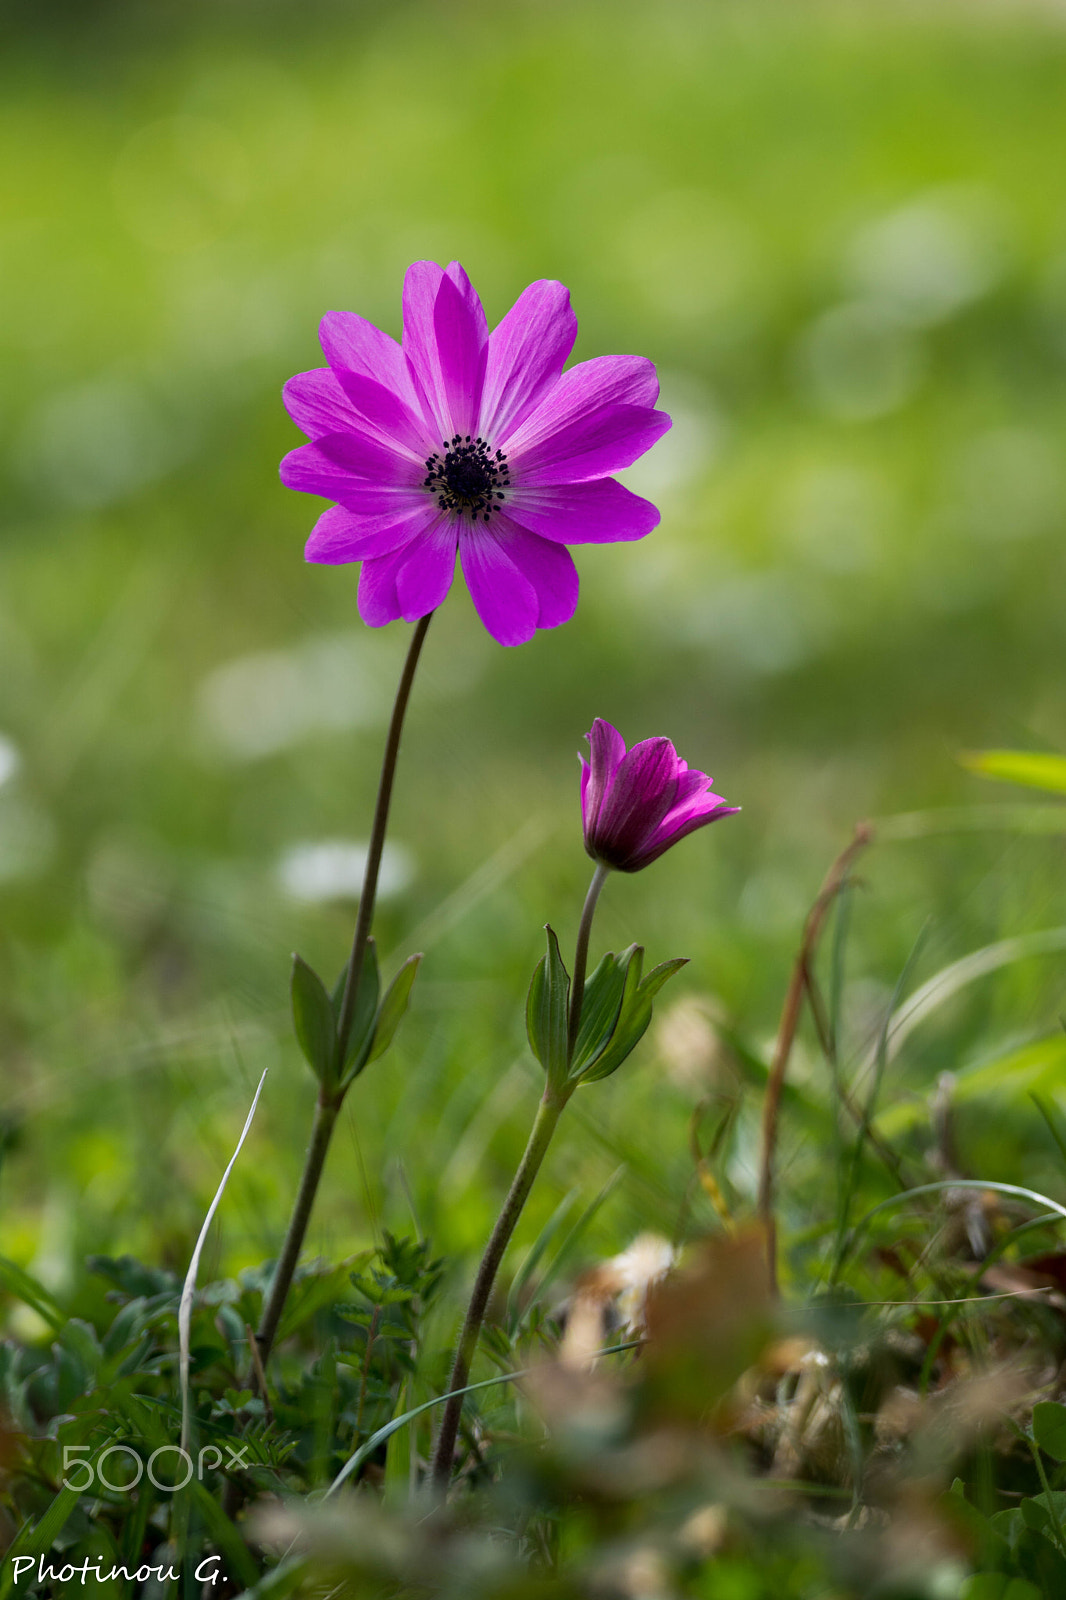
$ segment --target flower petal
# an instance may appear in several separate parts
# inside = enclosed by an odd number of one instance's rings
[[[676,791],[676,751],[667,738],[652,738],[636,744],[617,766],[595,823],[597,832],[619,859],[619,865],[627,857],[635,858],[642,854],[644,843],[671,809]]]
[[[442,440],[445,432],[445,422],[439,390],[439,375],[433,317],[436,298],[444,273],[436,262],[419,261],[411,264],[405,275],[403,290],[403,352],[409,380],[417,396],[428,427]]]
[[[488,326],[481,304],[460,264],[452,262],[446,273],[433,261],[414,262],[405,275],[403,298],[403,349],[410,377],[435,445],[459,432],[470,433],[477,410]],[[437,313],[438,299],[442,302],[439,319]]]
[[[380,627],[400,618],[401,608],[397,593],[397,574],[408,558],[408,547],[406,546],[378,558],[364,560],[360,574],[358,593],[358,610],[367,626]]]
[[[453,582],[457,544],[456,522],[453,515],[440,513],[433,507],[436,514],[432,523],[407,547],[408,558],[396,575],[396,592],[401,614],[406,621],[413,622],[433,611],[443,602]]]
[[[339,381],[329,367],[304,372],[294,376],[283,386],[283,400],[290,417],[312,441],[327,434],[340,431],[358,423],[358,418]]]
[[[658,397],[658,382],[654,364],[646,358],[624,355],[598,357],[570,368],[545,394],[534,410],[518,422],[511,434],[494,442],[507,444],[508,453],[529,448],[566,425],[609,405],[629,405],[653,407]]]
[[[527,287],[490,335],[478,432],[495,443],[508,437],[540,402],[546,391],[556,384],[576,339],[577,321],[570,305],[569,290],[561,283],[552,280],[538,280]]]
[[[503,513],[496,513],[490,530],[500,538],[501,545],[510,559],[536,591],[539,604],[537,628],[551,628],[566,622],[573,616],[578,600],[579,580],[576,568],[568,552],[557,544],[543,539],[530,532]]]
[[[739,812],[741,807],[732,807],[719,797],[708,797],[720,802],[705,810],[694,811],[682,818],[672,812],[648,837],[641,852],[640,867],[649,865],[674,844],[698,829],[714,821]]]
[[[630,464],[651,447],[671,426],[671,419],[664,413],[648,407],[612,404],[600,408],[566,424],[533,445],[516,450],[513,441],[507,449],[513,477],[523,485],[569,484],[604,476]]]
[[[391,444],[401,453],[423,463],[433,448],[423,419],[415,414],[399,395],[374,379],[361,374],[342,372],[337,375],[337,381],[350,404],[348,410],[352,420],[342,427],[372,432],[380,439]]]
[[[462,568],[475,608],[487,631],[503,646],[517,645],[528,641],[536,631],[540,609],[540,600],[536,589],[510,558],[490,526],[476,526],[471,530],[464,524],[460,527],[459,545]]]
[[[320,342],[327,360],[336,373],[356,373],[372,378],[397,394],[409,405],[413,404],[414,396],[407,367],[401,347],[395,340],[356,313],[330,311],[321,321],[319,331]]]
[[[508,494],[507,511],[513,519],[541,537],[562,544],[617,542],[642,538],[658,525],[661,514],[652,503],[636,495],[612,478],[606,477],[562,486],[540,487],[521,485]]]
[[[475,434],[484,377],[488,334],[486,318],[480,301],[459,263],[452,263],[440,284],[434,305],[433,322],[444,405],[443,414],[451,434],[470,435]]]
[[[312,563],[341,564],[384,556],[398,549],[431,526],[439,514],[433,504],[412,510],[395,505],[395,497],[391,512],[368,517],[339,505],[330,508],[320,516],[306,544],[304,558]]]
[[[587,829],[597,821],[604,797],[626,752],[625,743],[620,733],[604,719],[596,718],[587,737],[590,747],[590,765],[586,765],[588,780],[582,784],[583,818]]]
[[[291,488],[322,495],[346,504],[352,489],[370,487],[414,490],[421,488],[425,467],[409,455],[401,455],[384,442],[365,432],[353,430],[326,435],[312,443],[298,448],[284,457],[280,469],[282,482]]]

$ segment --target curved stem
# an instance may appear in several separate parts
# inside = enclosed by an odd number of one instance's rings
[[[568,1059],[572,1059],[582,1012],[589,943],[592,924],[599,896],[610,868],[600,861],[596,867],[586,897],[579,926],[575,950],[574,966],[571,983],[568,1034]]]
[[[448,1387],[453,1391],[465,1388],[485,1313],[498,1269],[550,1142],[568,1094],[560,1098],[547,1089],[540,1103],[526,1149],[481,1261],[459,1340]],[[430,1471],[435,1486],[442,1492],[448,1487],[464,1395],[452,1394],[445,1409]]]
[[[433,613],[431,612],[419,620],[414,631],[397,691],[384,754],[363,882],[341,1009],[337,1027],[339,1060],[343,1061],[352,1024],[365,953],[374,914],[378,877],[385,839],[392,788],[406,708],[422,647]]]
[[[414,630],[396,694],[384,754],[362,888],[337,1029],[339,1060],[343,1060],[352,1025],[361,975],[375,907],[379,871],[385,840],[391,796],[404,720],[417,665],[433,612],[420,619]],[[317,1103],[311,1138],[296,1200],[255,1339],[263,1368],[269,1357],[301,1250],[343,1096],[343,1090],[332,1097],[321,1095]]]

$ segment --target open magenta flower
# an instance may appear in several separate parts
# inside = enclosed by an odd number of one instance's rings
[[[621,734],[603,719],[596,719],[588,736],[592,763],[582,760],[582,807],[586,850],[593,859],[615,870],[635,872],[650,864],[681,838],[701,827],[740,810],[710,791],[711,779],[704,773],[689,769],[668,739],[659,736],[637,744],[627,753]]]
[[[658,524],[659,511],[609,476],[641,456],[670,426],[670,417],[654,408],[659,389],[653,363],[636,356],[602,356],[562,371],[577,334],[565,286],[545,279],[529,286],[491,334],[479,299],[461,266],[421,261],[408,268],[404,284],[402,346],[355,313],[329,312],[319,331],[328,366],[296,376],[284,386],[286,409],[312,442],[290,452],[281,463],[283,483],[337,502],[319,518],[306,547],[307,560],[329,563],[363,562],[358,594],[361,617],[371,626],[422,617],[442,603],[453,581],[456,551],[480,619],[500,644],[516,645],[574,615],[579,577],[565,545],[638,539]]]

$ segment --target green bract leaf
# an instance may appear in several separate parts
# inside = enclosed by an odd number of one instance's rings
[[[687,958],[677,958],[660,964],[642,980],[643,948],[635,946],[630,949],[623,995],[618,1017],[610,1042],[590,1067],[580,1074],[580,1082],[586,1083],[602,1079],[614,1072],[630,1054],[646,1031],[651,1021],[654,997],[668,980],[687,963]]]
[[[346,1087],[366,1065],[373,1041],[380,989],[380,980],[375,940],[371,937],[367,942],[351,1028],[339,1071],[342,1087]],[[332,1005],[334,1017],[339,1022],[347,973],[347,966],[342,971],[333,992]]]
[[[688,962],[689,958],[673,958],[656,966],[643,980],[640,987],[641,994],[652,1000],[669,979],[682,969]]]
[[[1005,750],[965,752],[959,758],[961,764],[971,771],[990,778],[1060,794],[1066,794],[1066,756],[1048,753]]]
[[[423,955],[419,953],[408,958],[387,991],[378,1013],[372,1044],[367,1060],[373,1061],[383,1054],[390,1044],[407,1008],[412,990]]]
[[[619,957],[608,951],[585,984],[580,1023],[571,1068],[571,1076],[577,1076],[584,1067],[590,1066],[609,1043],[619,1016],[629,961],[637,947],[632,946]]]
[[[334,1015],[329,996],[317,974],[299,955],[294,953],[291,981],[292,1012],[296,1036],[305,1057],[319,1081],[325,1085],[333,1084],[336,1074],[336,1036]]]
[[[567,1070],[568,1014],[570,979],[562,960],[556,936],[549,924],[546,928],[547,952],[535,970],[527,999],[527,1030],[531,1048],[550,1079],[565,1081]]]
[[[608,1076],[618,1068],[635,1046],[651,1019],[651,1001],[642,1007],[639,995],[643,964],[644,949],[639,946],[631,946],[626,953],[623,992],[617,1018],[610,1041],[590,1067],[580,1074],[579,1082],[586,1083]]]

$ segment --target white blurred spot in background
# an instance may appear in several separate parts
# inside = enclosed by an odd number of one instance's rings
[[[930,191],[868,223],[854,238],[845,261],[845,281],[856,296],[877,301],[913,326],[928,326],[943,321],[986,294],[1001,280],[1009,261],[1009,227],[1002,203],[991,190],[961,186]]]
[[[0,794],[0,882],[9,882],[35,876],[47,866],[55,847],[55,828],[49,817],[42,811],[14,795]]]
[[[44,400],[31,415],[24,430],[17,455],[17,467],[23,480],[43,499],[49,498],[73,509],[93,510],[116,502],[163,475],[185,455],[190,441],[188,427],[165,415],[147,390],[128,378],[107,376],[63,391]]]
[[[15,776],[21,765],[21,758],[17,747],[13,741],[4,735],[0,733],[0,787],[2,787]]]
[[[949,466],[946,485],[948,500],[969,534],[988,543],[1006,542],[1029,539],[1054,530],[1062,520],[1064,505],[1064,477],[1059,451],[1038,431],[1021,426],[1006,426],[978,434],[966,442]]]
[[[707,387],[689,374],[676,372],[660,372],[660,395],[657,405],[671,416],[672,427],[639,461],[615,475],[632,491],[657,502],[687,488],[715,461],[726,436],[726,424]]]
[[[858,422],[882,416],[900,408],[916,393],[925,376],[927,364],[925,348],[894,306],[874,300],[855,300],[832,308],[819,315],[800,336],[796,352],[797,373],[802,387],[817,407],[836,420]]]
[[[884,548],[889,509],[887,485],[874,472],[842,462],[804,466],[784,482],[778,516],[784,541],[798,554],[828,572],[843,575],[867,570],[876,564]]]
[[[199,713],[206,732],[215,746],[236,759],[253,759],[283,750],[312,732],[374,727],[388,715],[392,676],[359,636],[340,635],[315,638],[291,649],[249,653],[217,668],[202,684],[199,693]]]
[[[671,626],[693,643],[703,646],[744,676],[771,676],[794,668],[822,651],[834,638],[833,617],[823,596],[801,576],[779,568],[726,575],[695,594],[685,610],[671,620]]]
[[[8,737],[0,733],[0,884],[35,876],[47,865],[55,847],[55,828],[50,818],[27,798],[15,792],[9,787],[21,768],[22,762],[18,746]]]
[[[314,636],[288,648],[250,653],[217,666],[200,684],[197,696],[197,718],[209,749],[232,760],[248,761],[274,755],[318,734],[383,726],[392,707],[404,649],[403,641],[364,631]],[[420,698],[432,700],[467,691],[476,681],[490,656],[482,637],[449,641],[447,655],[440,651],[428,661],[420,682]]]
[[[334,839],[299,843],[285,850],[277,865],[277,880],[284,893],[292,899],[307,902],[359,899],[367,855],[367,844],[360,842]],[[414,859],[408,850],[399,844],[387,843],[383,852],[378,884],[378,898],[384,900],[401,894],[413,879],[415,871]]]

